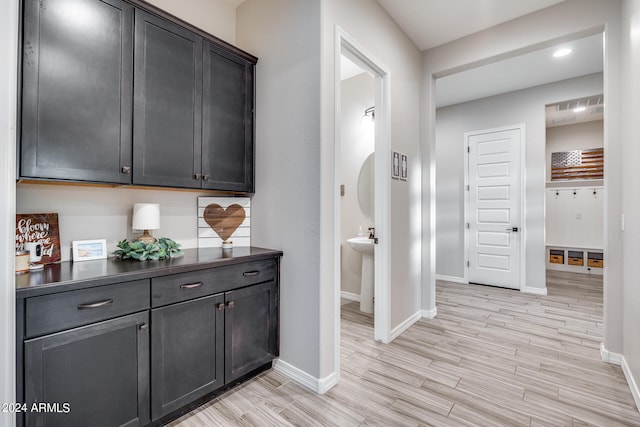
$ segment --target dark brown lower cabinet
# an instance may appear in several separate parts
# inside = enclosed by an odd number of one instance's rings
[[[152,376],[153,380],[152,399],[152,418],[156,420],[213,391],[224,384],[224,311],[217,307],[225,302],[221,294],[180,303],[152,310]]]
[[[140,426],[149,423],[149,341],[148,312],[142,312],[25,341],[25,380],[26,426],[64,427],[71,426]]]
[[[278,289],[274,281],[259,284],[225,293],[225,383],[231,382],[269,362],[278,355],[278,313],[277,309],[278,297]]]
[[[152,418],[156,420],[223,386],[236,380],[272,361],[278,354],[277,287],[273,281],[228,292],[175,304],[152,310]]]
[[[165,271],[152,263],[131,272],[131,265],[126,266],[127,275],[135,274],[135,280],[113,280],[110,284],[97,286],[79,281],[52,293],[51,285],[43,293],[29,294],[17,300],[17,399],[26,409],[16,416],[18,426],[83,426],[101,427],[163,425],[224,390],[268,367],[279,352],[279,252],[272,256],[208,268],[201,268],[196,260],[177,274],[169,265]],[[102,278],[104,266],[97,261],[95,274]],[[203,255],[195,250],[191,257]]]

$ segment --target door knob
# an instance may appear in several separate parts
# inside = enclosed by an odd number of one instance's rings
[[[519,228],[517,227],[512,227],[510,228],[506,228],[506,231],[517,232],[519,231]]]

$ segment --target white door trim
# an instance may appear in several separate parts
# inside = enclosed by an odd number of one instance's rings
[[[469,183],[469,177],[468,156],[467,149],[469,138],[474,135],[520,129],[520,197],[521,201],[520,206],[520,217],[517,222],[521,227],[519,288],[522,293],[526,288],[526,217],[526,155],[526,127],[524,123],[516,125],[466,132],[463,139],[464,167],[464,220],[463,224],[464,230],[464,282],[469,284],[469,268],[467,264],[469,257],[469,231],[466,225],[469,221],[469,213],[468,209],[469,201],[469,191],[467,191]]]
[[[335,97],[334,116],[335,121],[334,130],[335,135],[334,156],[334,183],[340,182],[340,82],[340,57],[343,53],[375,77],[375,171],[375,205],[374,209],[376,234],[380,241],[375,249],[374,274],[375,279],[374,290],[375,297],[374,308],[374,340],[389,344],[391,340],[390,300],[390,228],[391,159],[389,99],[390,89],[390,70],[340,27],[335,25],[334,66]],[[339,188],[337,184],[334,193],[334,243],[334,286],[335,308],[334,312],[335,360],[336,371],[340,371],[340,293],[341,289],[340,276],[340,195]]]
[[[0,188],[5,196],[5,201],[0,209],[0,357],[0,378],[4,378],[0,385],[0,402],[16,402],[21,400],[16,394],[16,368],[15,311],[16,306],[15,291],[15,225],[16,203],[16,156],[18,69],[20,6],[18,0],[10,0],[3,4],[3,13],[0,19],[0,57],[6,58],[0,69]],[[16,425],[16,416],[9,412],[0,413],[0,425],[12,427]]]

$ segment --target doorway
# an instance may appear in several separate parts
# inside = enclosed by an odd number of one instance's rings
[[[527,210],[522,212],[522,222],[519,226],[521,251],[520,291],[546,295],[545,228],[544,212],[545,204],[545,136],[544,111],[545,105],[559,100],[593,94],[592,90],[603,90],[602,33],[580,34],[575,40],[569,37],[532,46],[523,54],[474,67],[470,63],[464,72],[440,72],[435,81],[436,98],[435,145],[436,157],[436,278],[468,284],[466,247],[467,221],[464,207],[467,196],[465,177],[466,169],[466,148],[463,135],[472,130],[497,128],[516,123],[526,123],[527,144],[522,155],[526,190],[521,194],[526,200]],[[573,53],[563,59],[554,57],[558,47],[573,47]],[[506,83],[515,72],[522,86],[508,87]],[[544,77],[535,70],[545,69]],[[539,77],[546,80],[532,80]]]
[[[341,139],[340,154],[341,238],[341,297],[343,301],[355,301],[359,311],[373,317],[374,311],[374,241],[368,237],[374,233],[375,224],[374,215],[375,185],[375,102],[374,77],[345,56],[341,54],[341,68],[340,133]]]
[[[377,242],[374,248],[374,274],[374,333],[373,340],[388,344],[391,335],[389,299],[390,275],[390,258],[388,237],[390,228],[390,202],[391,172],[389,118],[389,70],[362,47],[359,43],[340,28],[336,26],[335,67],[335,151],[336,158],[334,171],[336,184],[335,195],[335,222],[334,239],[336,243],[334,264],[335,324],[336,349],[335,362],[339,372],[340,360],[340,321],[341,267],[340,256],[341,250],[352,250],[348,248],[341,248],[341,197],[340,185],[342,178],[340,168],[341,145],[347,143],[341,133],[341,83],[339,77],[341,73],[341,60],[343,56],[373,77],[373,105],[375,109],[375,120],[373,120],[374,144],[375,155],[373,159],[374,174],[373,185],[375,192],[373,211],[373,228]],[[362,232],[368,237],[368,230]]]
[[[521,272],[524,268],[522,251],[524,230],[522,216],[524,211],[522,153],[524,153],[524,125],[465,133],[465,143],[467,156],[466,181],[466,199],[465,208],[467,225],[465,235],[467,258],[465,276],[466,282],[516,289],[520,289],[522,281]]]

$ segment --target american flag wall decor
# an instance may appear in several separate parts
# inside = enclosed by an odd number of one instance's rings
[[[604,148],[596,148],[598,149],[578,150],[552,153],[552,160],[551,177],[552,181],[559,180],[569,180],[604,179]]]

